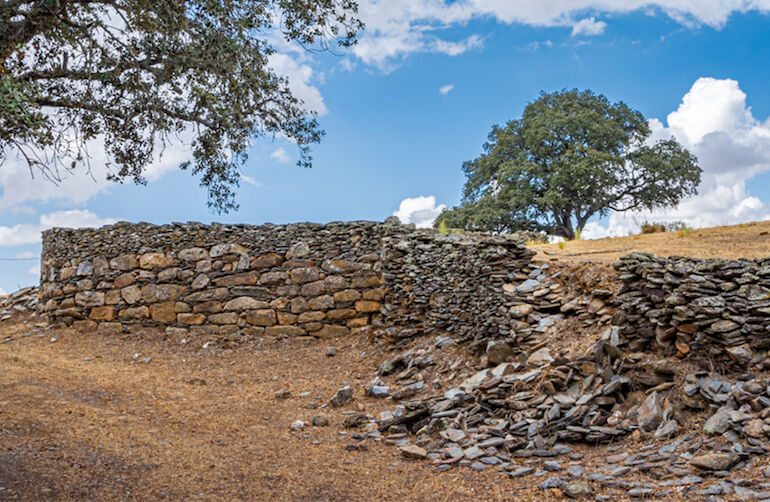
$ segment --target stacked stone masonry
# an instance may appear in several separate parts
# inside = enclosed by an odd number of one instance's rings
[[[93,326],[96,322],[101,330],[121,330],[123,325],[166,326],[224,334],[237,331],[253,334],[337,336],[377,322],[384,293],[380,262],[380,250],[383,237],[391,233],[410,232],[409,228],[399,225],[364,222],[322,224],[302,224],[279,226],[176,224],[160,226],[122,223],[97,229],[52,229],[44,233],[41,266],[41,308],[52,320]]]
[[[770,344],[767,334],[770,327],[770,259],[746,259],[742,260],[698,259],[677,257],[660,258],[638,253],[621,257],[621,262],[615,265],[624,286],[616,300],[619,307],[613,320],[633,346],[632,350],[646,350],[652,342],[681,355],[696,354],[734,360],[746,364],[762,360]]]
[[[426,332],[443,332],[463,337],[480,338],[517,335],[521,338],[533,332],[530,325],[522,320],[536,307],[548,308],[551,301],[549,288],[545,288],[538,298],[527,298],[527,294],[542,286],[529,278],[531,262],[534,252],[525,248],[516,237],[507,235],[495,236],[465,233],[458,233],[443,235],[432,232],[413,232],[406,234],[390,236],[384,239],[382,267],[388,293],[383,311],[391,338],[407,338]],[[561,306],[559,302],[549,306],[557,309]],[[537,286],[529,290],[529,284]]]
[[[345,223],[248,226],[186,223],[161,226],[123,223],[96,229],[54,229],[44,232],[41,271],[40,309],[52,320],[117,332],[127,325],[160,326],[221,334],[238,331],[248,334],[339,336],[370,325],[393,327],[404,333],[443,331],[462,334],[508,334],[516,322],[509,308],[523,301],[508,295],[503,303],[499,299],[512,279],[526,282],[532,254],[514,238],[459,234],[443,235],[394,223],[349,222]]]

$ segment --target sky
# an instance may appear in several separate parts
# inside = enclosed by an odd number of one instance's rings
[[[367,27],[354,49],[317,54],[279,42],[270,65],[288,78],[293,91],[315,112],[326,135],[313,152],[313,168],[297,168],[297,146],[276,137],[254,141],[238,189],[239,210],[222,216],[209,211],[199,180],[176,167],[190,157],[184,137],[168,147],[149,169],[147,186],[111,184],[104,179],[104,156],[98,142],[90,145],[92,175],[80,170],[58,184],[31,176],[24,163],[13,155],[0,168],[0,294],[39,282],[40,231],[54,226],[89,227],[122,221],[162,223],[191,221],[263,224],[307,221],[382,220],[395,214],[403,221],[427,227],[442,209],[460,203],[463,183],[462,162],[477,157],[492,126],[520,117],[525,106],[544,92],[586,87],[615,101],[622,100],[648,118],[655,138],[674,137],[698,157],[703,173],[698,195],[683,201],[678,207],[653,214],[614,214],[590,221],[583,233],[584,239],[627,234],[638,230],[641,221],[681,221],[696,227],[764,220],[770,217],[770,0],[551,0],[540,3],[526,0],[359,0],[360,14]]]

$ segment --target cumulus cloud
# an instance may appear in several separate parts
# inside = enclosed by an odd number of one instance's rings
[[[273,151],[270,155],[270,157],[278,162],[283,164],[287,163],[291,161],[291,157],[289,155],[283,147],[279,147]]]
[[[505,24],[520,24],[541,27],[571,27],[573,35],[597,35],[603,33],[607,23],[591,17],[578,20],[579,15],[588,12],[596,14],[621,14],[638,11],[651,15],[663,14],[686,26],[706,25],[719,29],[726,23],[731,14],[751,11],[770,12],[770,0],[702,0],[695,2],[691,0],[626,0],[622,2],[609,2],[605,0],[554,0],[547,2],[533,2],[529,0],[426,0],[418,2],[411,0],[360,0],[359,13],[367,28],[352,52],[364,62],[386,71],[393,69],[399,60],[413,53],[424,52],[462,53],[481,44],[481,37],[476,35],[461,41],[451,41],[440,35],[442,29],[465,25],[474,19],[492,19]]]
[[[9,209],[15,213],[34,214],[35,210],[23,204],[29,201],[44,202],[59,199],[75,204],[82,204],[95,195],[104,191],[115,183],[107,181],[108,167],[108,156],[104,148],[104,137],[97,137],[86,145],[90,173],[85,165],[79,165],[71,172],[60,172],[60,179],[55,182],[37,173],[31,173],[25,161],[12,150],[7,151],[8,156],[0,169],[0,210]],[[186,133],[170,139],[168,144],[159,148],[152,163],[148,166],[144,174],[149,181],[155,181],[168,172],[177,168],[183,162],[191,158],[189,145],[193,135]]]
[[[39,243],[41,239],[41,232],[47,229],[55,227],[80,228],[92,228],[114,223],[118,220],[110,218],[102,218],[90,211],[86,210],[73,209],[54,212],[42,215],[37,223],[24,223],[11,226],[0,226],[0,246],[8,247]]]
[[[454,88],[454,84],[449,84],[443,86],[439,88],[439,93],[444,96],[449,94]]]
[[[276,52],[269,57],[269,64],[274,71],[288,80],[288,85],[294,96],[302,100],[306,109],[317,113],[322,116],[328,112],[322,96],[320,90],[312,84],[315,78],[313,70],[310,65],[300,61],[301,56],[293,56],[288,53]]]
[[[671,210],[634,213],[612,213],[605,223],[591,222],[582,234],[588,238],[624,235],[638,230],[640,223],[646,220],[660,222],[682,221],[693,227],[704,227],[770,219],[770,206],[747,191],[747,182],[759,174],[770,171],[770,119],[760,120],[754,117],[746,102],[746,94],[741,90],[737,81],[729,79],[700,78],[692,86],[676,110],[667,115],[667,126],[657,119],[650,120],[654,139],[674,137],[696,156],[703,171],[698,195],[688,198]]]
[[[580,20],[572,26],[572,36],[583,35],[590,36],[603,34],[607,24],[602,21],[598,21],[593,17]]]
[[[419,228],[429,228],[442,211],[447,207],[444,204],[436,205],[436,201],[435,196],[420,196],[413,198],[407,198],[401,201],[398,211],[394,211],[393,215],[398,217],[401,222],[405,224],[413,223]]]
[[[0,288],[0,296],[3,296],[9,294],[2,288]]]

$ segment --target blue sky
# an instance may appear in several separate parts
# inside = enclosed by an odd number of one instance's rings
[[[206,193],[189,173],[174,169],[188,155],[183,141],[170,146],[152,169],[148,186],[107,184],[99,144],[91,145],[93,180],[81,172],[58,185],[31,179],[22,162],[12,156],[0,169],[0,258],[25,260],[0,261],[0,289],[8,292],[36,282],[40,230],[52,226],[95,226],[120,220],[162,223],[177,221],[276,223],[364,219],[381,220],[397,212],[401,219],[427,225],[442,206],[458,205],[464,180],[460,164],[478,155],[491,126],[517,117],[538,94],[567,88],[588,88],[629,104],[650,119],[656,137],[674,136],[698,156],[705,173],[699,195],[662,214],[614,215],[590,223],[585,236],[626,235],[644,219],[683,220],[696,227],[770,218],[770,63],[770,2],[730,2],[722,0],[650,2],[634,1],[612,3],[589,0],[543,2],[366,0],[360,3],[367,28],[357,48],[337,54],[314,54],[280,43],[273,63],[312,110],[318,111],[326,136],[315,149],[313,169],[296,168],[297,148],[281,139],[256,141],[239,190],[240,211],[225,215],[212,214],[206,207]]]

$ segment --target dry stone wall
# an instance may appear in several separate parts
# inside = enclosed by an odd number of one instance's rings
[[[365,222],[323,224],[301,224],[278,226],[176,224],[160,226],[122,223],[93,230],[52,229],[44,232],[41,266],[41,308],[52,320],[93,326],[95,322],[101,330],[119,330],[125,325],[163,326],[217,333],[227,333],[240,330],[253,334],[313,335],[322,337],[341,335],[378,321],[384,292],[379,260],[382,238],[392,233],[407,233],[409,229],[400,225]]]
[[[525,335],[533,329],[524,321],[533,304],[553,302],[548,295],[531,296],[542,287],[529,288],[532,253],[512,237],[457,234],[441,235],[431,230],[418,230],[392,221],[384,223],[362,222],[255,226],[186,224],[156,225],[122,223],[93,230],[54,229],[44,232],[39,308],[53,320],[115,332],[131,325],[154,326],[222,334],[232,333],[338,336],[372,325],[391,328],[399,337],[436,331],[462,335]],[[521,293],[513,293],[514,284],[525,286]]]
[[[382,268],[388,291],[383,311],[388,332],[392,338],[408,338],[424,332],[443,332],[475,338],[514,336],[525,337],[533,331],[530,324],[523,321],[533,309],[533,305],[548,307],[553,298],[545,298],[552,292],[529,274],[535,269],[530,262],[535,253],[525,248],[515,236],[494,236],[462,233],[442,235],[431,232],[414,232],[407,234],[390,236],[384,239]],[[542,289],[541,295],[527,299],[528,294]],[[558,309],[562,303],[554,303],[551,307]]]
[[[645,350],[654,342],[682,355],[693,353],[715,357],[731,358],[744,364],[761,361],[770,345],[770,339],[767,335],[770,323],[770,258],[745,260],[699,259],[678,257],[660,258],[645,254],[636,253],[621,257],[621,262],[615,265],[624,286],[616,300],[620,307],[616,313],[613,323],[619,326],[634,350]]]

